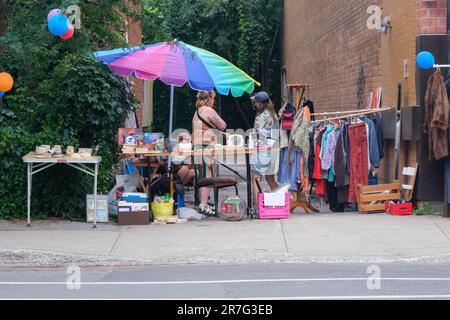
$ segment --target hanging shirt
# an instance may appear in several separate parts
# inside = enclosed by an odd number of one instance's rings
[[[322,160],[323,162],[324,152],[325,150],[327,145],[328,139],[329,134],[335,129],[334,125],[328,125],[326,130],[322,137],[321,148],[321,152],[320,157]],[[327,170],[326,168],[325,170]],[[323,166],[322,167],[323,169]]]
[[[335,178],[334,165],[334,161],[337,141],[339,136],[340,130],[339,128],[334,128],[329,134],[327,143],[322,160],[322,169],[327,170],[329,170],[329,174],[328,179],[329,182],[334,182]]]
[[[368,136],[369,156],[370,162],[372,167],[377,168],[381,167],[380,166],[380,155],[379,150],[378,137],[375,126],[374,122],[367,117],[368,116],[364,116],[360,119],[366,123],[368,131]]]

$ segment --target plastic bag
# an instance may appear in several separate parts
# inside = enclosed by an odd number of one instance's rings
[[[180,219],[184,219],[190,221],[197,221],[205,219],[205,216],[199,213],[195,210],[190,208],[184,208],[186,207],[177,209],[177,214]]]

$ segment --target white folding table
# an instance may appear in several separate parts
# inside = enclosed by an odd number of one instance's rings
[[[99,165],[102,159],[101,157],[94,156],[89,158],[75,159],[70,157],[56,158],[50,158],[52,157],[44,158],[36,157],[37,155],[33,152],[31,152],[23,157],[23,162],[27,164],[28,193],[27,196],[27,212],[28,218],[27,223],[27,227],[31,227],[31,202],[32,180],[32,176],[57,164],[65,164],[94,177],[94,223],[93,228],[97,228],[97,182]],[[89,165],[94,165],[93,169],[87,166]]]

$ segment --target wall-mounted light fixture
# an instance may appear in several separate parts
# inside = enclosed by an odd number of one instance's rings
[[[387,16],[382,19],[382,20],[380,29],[379,29],[381,33],[387,33],[389,29],[393,28],[392,27],[391,22],[391,17],[389,16]]]

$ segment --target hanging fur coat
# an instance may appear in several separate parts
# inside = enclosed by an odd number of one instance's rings
[[[423,126],[424,132],[428,134],[429,148],[429,161],[441,160],[449,155],[448,142],[448,132],[449,108],[449,104],[447,96],[447,92],[443,75],[440,70],[436,70],[433,75],[429,79],[425,99],[425,107],[424,124]]]

